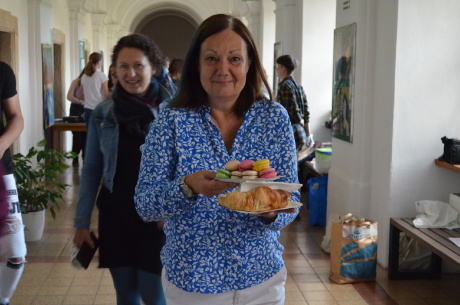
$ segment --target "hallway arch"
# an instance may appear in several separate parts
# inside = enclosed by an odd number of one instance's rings
[[[178,58],[185,59],[186,54],[195,32],[199,24],[192,16],[186,14],[185,12],[172,9],[165,9],[161,10],[156,10],[145,16],[138,22],[136,27],[133,32],[147,36],[157,43],[165,56],[169,57],[169,59]]]

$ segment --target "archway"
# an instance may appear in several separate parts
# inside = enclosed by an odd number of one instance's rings
[[[185,59],[185,57],[194,34],[198,26],[197,22],[190,16],[185,14],[182,12],[170,9],[163,9],[165,10],[154,11],[144,17],[138,24],[135,29],[135,32],[147,36],[157,43],[165,56],[169,57],[170,59],[177,58]]]

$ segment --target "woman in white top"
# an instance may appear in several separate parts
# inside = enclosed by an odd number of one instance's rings
[[[81,86],[84,93],[85,99],[84,103],[85,113],[85,121],[88,123],[92,112],[98,104],[109,97],[108,80],[108,76],[102,72],[100,70],[102,63],[102,54],[95,52],[90,55],[89,60],[85,68],[84,73],[81,79]]]

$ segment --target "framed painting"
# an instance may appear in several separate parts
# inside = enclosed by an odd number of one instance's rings
[[[353,101],[354,97],[355,65],[356,39],[356,33],[357,25],[355,23],[338,28],[334,30],[333,76],[333,86],[332,109],[331,115],[332,117],[332,136],[339,139],[352,143],[353,141],[353,111],[354,105]]]
[[[282,55],[282,47],[281,42],[276,42],[274,45],[274,57],[273,76],[273,97],[275,100],[277,95],[278,85],[279,79],[277,73],[277,65],[276,61],[278,57]]]
[[[42,44],[42,72],[43,94],[43,99],[44,129],[48,128],[54,124],[54,94],[53,90],[54,74],[54,67],[53,48],[53,44]]]

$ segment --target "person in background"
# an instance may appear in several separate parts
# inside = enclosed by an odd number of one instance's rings
[[[160,85],[161,86],[167,91],[169,95],[169,99],[173,98],[176,93],[177,89],[169,75],[168,67],[169,63],[169,58],[165,56],[162,60],[162,65],[160,70],[156,73],[155,77]]]
[[[298,212],[298,207],[280,211],[271,211],[256,215],[245,214],[227,209],[216,202],[218,195],[228,191],[234,191],[239,184],[215,180],[217,169],[222,169],[229,160],[252,160],[269,159],[283,182],[297,182],[297,169],[295,143],[287,111],[279,104],[264,97],[263,86],[269,88],[254,40],[246,26],[238,19],[228,15],[219,14],[209,17],[199,26],[186,57],[180,86],[177,95],[154,122],[142,148],[142,159],[135,195],[136,208],[142,219],[148,222],[165,220],[166,243],[160,255],[164,266],[162,281],[168,305],[234,304],[237,299],[242,304],[284,304],[285,295],[284,288],[287,273],[282,256],[283,247],[278,241],[280,230],[294,220]],[[291,200],[299,201],[299,192],[291,192]]]
[[[182,69],[184,61],[182,59],[178,58],[174,58],[169,65],[169,74],[174,84],[175,84],[176,88],[178,88],[180,80],[180,78],[182,74]]]
[[[84,105],[85,113],[85,121],[88,123],[92,112],[98,104],[109,97],[108,81],[108,77],[104,73],[100,71],[102,64],[102,54],[95,52],[90,55],[89,60],[84,70],[84,74],[81,78],[81,89],[84,93],[85,101]]]
[[[116,74],[116,68],[112,63],[109,68],[108,83],[108,88],[111,94],[115,89],[115,87],[118,81],[118,78]]]
[[[23,272],[26,253],[26,245],[24,237],[24,229],[15,181],[13,173],[14,168],[10,150],[9,148],[20,135],[24,127],[24,119],[22,113],[18,94],[16,90],[16,79],[13,71],[9,65],[0,61],[0,113],[4,114],[6,124],[0,124],[0,157],[5,173],[3,177],[8,196],[9,214],[6,219],[7,228],[3,236],[0,237],[0,305],[8,304],[15,290]]]
[[[277,101],[287,109],[293,127],[296,146],[298,152],[311,146],[312,139],[311,139],[309,127],[309,117],[308,104],[306,96],[302,86],[295,81],[292,74],[296,69],[298,65],[298,61],[290,55],[282,55],[276,59],[277,67],[277,74],[281,81],[279,82],[278,90]]]
[[[139,148],[143,143],[151,123],[157,115],[159,105],[168,95],[153,76],[160,67],[161,53],[157,45],[149,39],[140,35],[128,35],[120,39],[113,49],[112,63],[115,67],[118,81],[111,98],[100,103],[94,111],[88,124],[86,156],[81,175],[77,209],[74,221],[75,232],[74,243],[78,248],[85,241],[94,246],[89,230],[92,211],[96,200],[99,211],[99,267],[109,269],[112,276],[117,296],[117,305],[140,305],[140,298],[147,305],[161,305],[165,304],[161,281],[161,270],[160,251],[164,243],[164,234],[161,228],[161,223],[145,223],[137,214],[134,203],[134,191],[138,176],[141,154]],[[99,191],[101,179],[102,185]]]
[[[72,81],[67,94],[67,100],[71,101],[70,112],[70,116],[75,116],[80,117],[83,121],[84,111],[84,104],[85,106],[84,97],[84,93],[82,88],[81,90],[81,79],[84,73],[84,69],[77,78]],[[72,131],[72,151],[78,156],[81,150],[82,154],[82,160],[84,160],[85,148],[86,136],[86,132],[78,132]],[[78,157],[73,160],[73,165],[78,165],[79,163]]]

